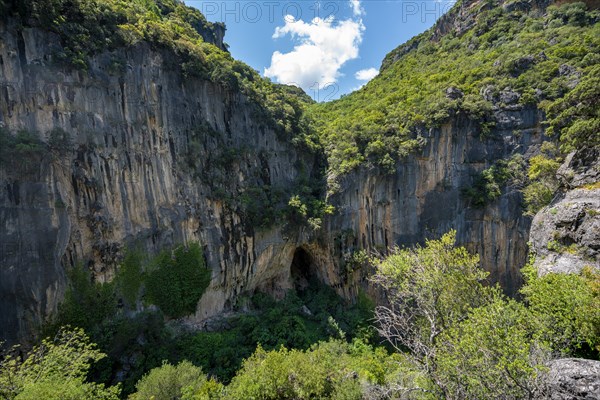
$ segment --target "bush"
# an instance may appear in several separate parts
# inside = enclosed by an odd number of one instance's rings
[[[68,274],[69,284],[66,291],[64,300],[59,306],[57,315],[46,328],[47,332],[52,332],[62,325],[70,325],[85,329],[88,332],[108,318],[115,314],[117,307],[117,297],[113,283],[100,283],[94,282],[90,272],[81,265],[76,265]]]
[[[526,214],[532,216],[536,214],[541,209],[550,203],[559,187],[559,182],[555,174],[560,166],[560,158],[551,158],[545,154],[541,154],[531,158],[529,161],[528,176],[529,182],[523,190],[526,209]]]
[[[326,398],[331,399],[353,399],[360,400],[369,385],[376,384],[383,385],[396,369],[396,363],[381,349],[375,350],[359,341],[349,344],[334,340],[313,345],[308,351],[290,350],[284,348],[267,352],[259,347],[251,357],[244,361],[243,366],[226,390],[225,398],[234,400],[257,399],[269,400]]]
[[[64,328],[60,330],[53,339],[47,339],[27,353],[22,361],[20,357],[8,354],[0,359],[0,396],[4,399],[21,399],[36,400],[40,399],[55,400],[73,400],[90,399],[119,400],[120,386],[105,388],[104,385],[88,382],[86,378],[92,364],[105,357],[88,338],[81,329]]]
[[[131,400],[164,399],[191,399],[191,393],[199,392],[206,386],[209,381],[200,368],[197,367],[187,361],[183,361],[175,366],[165,362],[161,367],[153,369],[140,380],[136,385],[137,391],[128,397]]]
[[[187,248],[180,246],[171,251],[163,251],[155,260],[152,269],[148,274],[146,281],[147,296],[149,301],[159,307],[166,315],[176,318],[191,314],[196,311],[197,304],[205,290],[210,283],[211,273],[206,267],[202,250],[198,244],[194,243]]]
[[[579,274],[548,273],[540,277],[534,267],[528,266],[522,270],[526,281],[521,291],[525,302],[535,317],[544,324],[543,339],[551,343],[554,349],[566,355],[578,354],[582,349],[584,354],[586,348],[600,353],[600,275],[588,267]]]
[[[497,161],[490,167],[484,170],[479,174],[475,176],[472,186],[463,189],[463,195],[470,200],[472,205],[476,207],[483,207],[500,197],[505,186],[510,185],[521,186],[525,180],[525,160],[521,154],[514,154],[510,159]]]
[[[539,331],[538,321],[524,305],[514,300],[507,300],[499,296],[490,303],[469,312],[467,318],[442,334],[437,345],[436,362],[439,369],[438,374],[450,398],[482,399],[487,398],[530,398],[543,388],[542,376],[546,369],[544,365],[550,358],[550,348],[542,341],[531,334]]]

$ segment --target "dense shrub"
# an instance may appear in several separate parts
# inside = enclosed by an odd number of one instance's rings
[[[178,247],[172,251],[164,251],[155,258],[152,268],[145,280],[148,300],[159,307],[164,313],[172,317],[180,317],[194,313],[201,296],[210,283],[211,273],[206,267],[202,250],[197,243],[192,243],[187,248],[182,246]]]
[[[87,380],[87,375],[92,365],[105,357],[89,339],[81,329],[71,329],[67,327],[58,331],[53,339],[46,339],[25,354],[23,359],[14,353],[4,354],[0,358],[0,397],[9,400],[15,399],[30,400],[46,399],[51,400],[69,400],[94,399],[115,400],[119,398],[120,389],[118,385],[108,388],[101,384],[94,383]]]
[[[525,302],[533,314],[544,326],[544,334],[543,339],[552,344],[553,348],[566,355],[581,353],[585,354],[587,349],[597,352],[595,356],[600,355],[600,274],[588,268],[577,274],[549,273],[538,277],[538,272],[530,265],[523,269],[527,284],[521,289]]]
[[[213,388],[210,382],[203,373],[201,369],[187,361],[183,361],[175,366],[165,362],[161,367],[153,369],[140,380],[136,385],[137,391],[128,397],[132,400],[163,399],[192,399],[191,394],[207,394],[208,388],[215,396],[213,397],[204,397],[205,400],[212,398],[218,398],[216,395],[220,392],[218,385]]]
[[[553,154],[544,153],[533,157],[529,160],[528,177],[528,184],[524,187],[523,191],[526,210],[526,214],[532,216],[542,208],[550,203],[554,197],[559,186],[559,182],[556,176],[557,171],[560,166],[560,158],[552,158]]]
[[[396,364],[382,348],[374,349],[358,340],[350,344],[331,339],[313,346],[305,351],[282,349],[267,352],[259,347],[253,355],[245,361],[242,368],[226,389],[225,398],[238,400],[247,399],[309,399],[313,398],[344,399],[363,399],[363,393],[369,385],[376,384],[383,385],[397,368]]]
[[[369,319],[372,315],[372,305],[364,300],[355,306],[344,305],[343,300],[330,288],[313,282],[305,292],[297,293],[290,290],[284,300],[278,301],[265,294],[258,294],[252,297],[245,307],[251,307],[249,313],[231,317],[224,325],[230,327],[212,332],[201,332],[181,338],[178,343],[179,353],[182,357],[202,366],[203,370],[227,383],[240,367],[243,359],[250,356],[260,343],[266,350],[276,349],[281,346],[298,349],[306,349],[318,341],[343,335],[344,339],[360,336],[368,337],[372,334],[369,329]]]

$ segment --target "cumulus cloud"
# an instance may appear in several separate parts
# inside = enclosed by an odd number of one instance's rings
[[[378,75],[379,71],[375,68],[370,68],[368,69],[364,69],[360,70],[355,73],[355,78],[358,80],[365,81],[369,81]]]
[[[359,53],[359,47],[365,29],[361,19],[356,16],[354,5],[355,1],[351,1],[355,18],[337,21],[333,16],[325,19],[315,18],[309,22],[295,19],[289,15],[285,17],[285,25],[276,28],[273,38],[277,39],[289,35],[298,42],[290,52],[284,53],[276,51],[272,54],[271,65],[264,70],[264,75],[281,83],[294,84],[306,90],[315,89],[317,84],[320,88],[336,82],[340,74],[340,69],[347,61],[357,58]],[[357,0],[358,6],[360,10],[360,4]]]

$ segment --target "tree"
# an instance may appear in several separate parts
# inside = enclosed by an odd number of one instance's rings
[[[499,295],[490,303],[470,311],[468,317],[443,333],[436,344],[437,372],[446,385],[447,397],[459,399],[516,399],[531,398],[544,393],[544,374],[547,369],[544,364],[550,359],[550,350],[548,344],[537,339],[534,333],[540,331],[539,322],[523,304]]]
[[[198,243],[191,243],[188,247],[180,246],[171,251],[164,251],[156,257],[154,269],[148,275],[146,282],[146,289],[149,300],[156,305],[168,316],[176,318],[191,314],[196,311],[197,304],[205,290],[209,286],[211,277],[210,270],[206,268],[202,250]]]
[[[67,327],[60,330],[53,339],[44,339],[40,345],[33,348],[26,356],[23,362],[17,354],[19,349],[15,348],[0,361],[0,398],[9,400],[17,399],[76,400],[93,399],[118,400],[120,391],[120,386],[106,388],[101,384],[87,382],[86,377],[92,364],[105,357],[89,339],[81,329],[71,329]]]
[[[396,249],[385,259],[376,265],[377,270],[373,280],[382,287],[386,295],[387,304],[378,306],[375,311],[379,333],[399,352],[408,352],[407,356],[415,367],[429,376],[432,380],[434,386],[430,389],[422,388],[447,397],[449,393],[447,383],[438,371],[437,344],[440,335],[454,325],[466,319],[471,309],[487,304],[498,290],[483,285],[488,273],[478,268],[479,256],[471,255],[464,247],[454,247],[456,235],[456,231],[451,231],[438,240],[427,240],[425,247],[418,246],[413,249]]]
[[[316,344],[306,351],[282,348],[278,350],[266,351],[260,346],[252,356],[245,360],[243,366],[227,388],[225,398],[233,400],[261,399],[266,400],[303,399],[337,399],[358,400],[364,398],[364,394],[375,386],[382,387],[396,377],[397,364],[382,348],[374,349],[357,338],[351,343],[330,339],[329,341]]]
[[[136,385],[137,392],[133,394],[128,398],[131,400],[166,399],[205,399],[218,398],[210,396],[216,395],[222,390],[222,386],[213,381],[208,380],[200,368],[195,366],[188,361],[183,361],[175,366],[165,362],[161,367],[153,369],[140,380]]]

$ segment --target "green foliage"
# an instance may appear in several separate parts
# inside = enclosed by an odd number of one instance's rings
[[[46,153],[46,149],[36,133],[22,130],[13,135],[5,127],[0,127],[0,168],[4,169],[11,174],[19,173],[25,175],[34,174],[39,168],[44,155]]]
[[[381,348],[375,349],[358,340],[350,344],[334,340],[322,342],[305,351],[287,349],[283,347],[277,350],[266,351],[260,346],[253,355],[245,361],[242,368],[227,388],[225,393],[225,399],[311,399],[315,398],[342,399],[362,399],[364,389],[370,384],[384,384],[388,375],[392,375],[396,365]]]
[[[589,65],[587,73],[583,76],[577,86],[564,97],[545,104],[545,110],[548,115],[548,134],[560,134],[561,147],[564,152],[586,147],[592,148],[600,146],[600,138],[598,134],[600,130],[600,113],[597,102],[600,97],[600,66],[597,62]]]
[[[60,128],[56,128],[51,130],[48,134],[48,146],[50,150],[54,153],[59,156],[63,156],[67,154],[71,148],[72,144],[70,136],[67,132]]]
[[[77,265],[68,273],[69,285],[66,291],[64,300],[59,307],[57,315],[47,328],[48,332],[52,332],[62,325],[70,325],[85,329],[88,333],[95,326],[99,324],[109,317],[113,316],[117,307],[117,296],[114,289],[114,284],[110,283],[103,283],[94,282],[92,277],[88,270],[81,265]]]
[[[147,370],[159,366],[164,359],[176,359],[176,344],[172,342],[172,333],[165,326],[161,313],[143,312],[128,317],[124,310],[137,311],[145,286],[147,300],[159,306],[163,312],[172,317],[194,313],[198,301],[210,281],[210,271],[205,267],[201,247],[197,244],[191,244],[186,248],[181,246],[171,251],[164,251],[158,256],[149,260],[136,250],[127,252],[114,280],[109,283],[94,282],[89,272],[79,265],[69,272],[69,284],[63,301],[56,316],[42,330],[48,334],[52,334],[65,324],[84,328],[109,356],[98,364],[92,372],[97,380],[108,383],[112,382],[114,371],[122,367],[122,362],[132,356],[136,364],[129,367],[123,383],[124,393],[131,393],[135,383]],[[168,293],[176,298],[167,299]],[[120,304],[119,299],[125,300]]]
[[[377,270],[374,280],[386,290],[391,307],[377,307],[376,312],[380,321],[391,311],[398,312],[406,318],[407,330],[398,332],[390,337],[386,336],[397,348],[406,347],[412,350],[416,356],[427,356],[418,352],[424,340],[428,346],[434,345],[438,335],[454,323],[463,319],[469,309],[486,303],[494,291],[482,284],[489,274],[478,267],[480,257],[470,254],[464,247],[454,247],[457,231],[451,231],[438,240],[428,240],[424,247],[418,246],[412,249],[396,249],[387,257],[376,265]],[[383,325],[381,334],[388,333]]]
[[[438,373],[449,398],[481,399],[486,398],[530,398],[542,388],[541,378],[546,369],[544,365],[550,358],[549,348],[545,343],[535,339],[531,334],[539,331],[538,322],[527,308],[517,301],[496,296],[490,303],[470,311],[467,319],[456,324],[444,333],[437,344],[437,359]]]
[[[339,337],[341,329],[344,333],[344,337],[352,337],[358,335],[370,335],[367,321],[372,315],[372,305],[364,298],[355,306],[345,306],[342,301],[332,289],[313,282],[310,287],[300,294],[289,292],[284,300],[278,301],[267,295],[257,294],[250,301],[251,313],[231,317],[224,325],[230,328],[212,332],[200,332],[180,339],[178,346],[180,356],[202,366],[203,370],[225,382],[229,381],[240,367],[243,359],[250,356],[256,348],[257,344],[261,344],[266,350],[276,349],[283,345],[288,348],[305,349],[320,340],[325,340],[330,337]]]
[[[567,355],[576,353],[583,347],[587,347],[596,351],[600,352],[600,275],[589,268],[585,269],[579,274],[550,273],[540,276],[530,264],[522,270],[527,282],[521,290],[525,302],[533,314],[544,326],[544,339],[551,343],[553,348]]]
[[[480,94],[484,89],[496,95],[503,88],[508,87],[520,94],[519,104],[547,111],[550,132],[559,136],[564,151],[598,145],[598,127],[599,68],[594,56],[600,52],[600,28],[597,9],[587,9],[583,2],[549,7],[546,16],[535,7],[528,11],[507,11],[498,3],[490,3],[476,13],[473,27],[462,33],[450,32],[440,37],[433,28],[391,52],[384,61],[379,75],[359,90],[333,102],[313,105],[310,112],[328,157],[330,171],[337,175],[346,173],[360,165],[377,166],[393,172],[395,161],[420,147],[424,141],[420,138],[425,130],[445,124],[450,117],[456,117],[462,126],[472,127],[485,136],[494,124],[490,103]],[[451,99],[444,93],[449,87],[459,88],[465,94]],[[463,5],[458,3],[449,13],[461,14]]]
[[[210,282],[211,276],[210,270],[206,268],[202,250],[197,243],[192,243],[187,248],[180,246],[171,251],[164,251],[155,258],[153,266],[146,279],[146,287],[148,300],[159,307],[166,314],[175,318],[184,316],[195,312],[198,302]]]
[[[473,308],[485,305],[498,293],[497,289],[487,287],[483,283],[489,273],[478,268],[479,257],[470,254],[465,248],[455,246],[456,231],[451,231],[438,240],[427,240],[425,247],[418,246],[413,249],[396,250],[376,265],[376,274],[373,279],[382,286],[386,293],[389,305],[379,305],[375,312],[379,333],[399,352],[408,351],[407,357],[415,369],[427,375],[432,386],[430,390],[440,396],[447,396],[449,391],[444,372],[440,370],[439,347],[440,336],[463,320]]]
[[[532,216],[536,214],[539,210],[550,203],[554,196],[559,186],[558,180],[556,176],[556,172],[560,166],[560,158],[553,158],[547,154],[541,154],[530,158],[529,163],[528,176],[529,182],[523,191],[526,209],[526,214]]]
[[[174,333],[165,324],[163,315],[155,312],[141,312],[133,316],[117,315],[92,328],[91,335],[108,357],[96,365],[92,372],[92,376],[96,381],[111,384],[121,381],[124,394],[132,393],[135,389],[135,384],[146,372],[161,365],[164,360],[178,361],[176,345],[174,341]],[[121,371],[119,375],[116,375],[117,371]]]
[[[97,399],[118,400],[120,391],[119,385],[105,389],[104,385],[88,382],[86,378],[92,364],[102,359],[106,356],[96,349],[96,345],[90,343],[88,338],[81,329],[65,329],[60,330],[53,339],[47,339],[27,353],[23,362],[20,357],[9,353],[0,360],[0,396],[4,399],[22,399],[35,400],[39,399],[58,400],[81,400],[93,398]]]
[[[525,161],[522,155],[516,154],[507,160],[499,160],[490,167],[484,170],[478,175],[474,179],[473,185],[463,190],[463,194],[470,200],[472,205],[476,207],[483,207],[500,197],[503,187],[508,184],[518,185],[524,182]]]
[[[195,366],[188,361],[183,361],[175,366],[165,362],[161,367],[153,369],[140,380],[136,385],[137,391],[128,397],[131,400],[166,399],[191,399],[191,396],[184,396],[185,393],[194,393],[202,391],[209,381],[203,373],[201,369]]]
[[[128,250],[126,253],[124,258],[119,267],[117,275],[116,283],[123,298],[129,305],[135,308],[136,303],[140,296],[140,290],[142,286],[144,277],[143,272],[144,257],[139,250]]]

